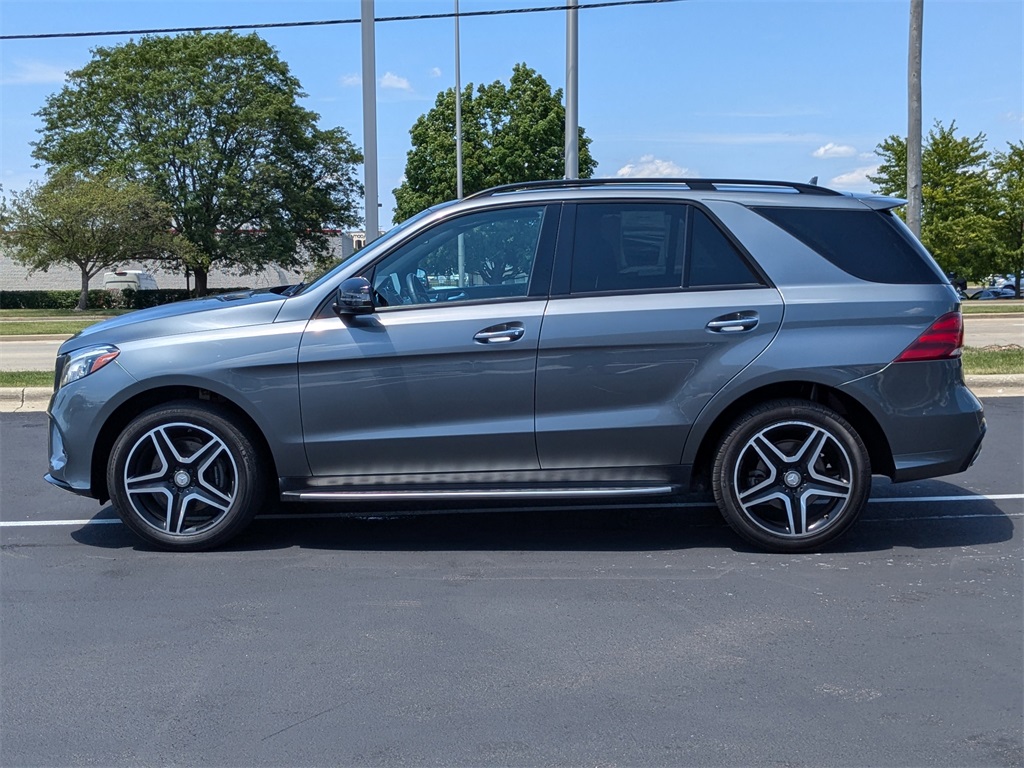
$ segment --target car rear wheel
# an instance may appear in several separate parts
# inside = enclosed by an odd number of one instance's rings
[[[144,539],[162,548],[185,551],[204,549],[224,543],[248,524],[267,495],[265,475],[255,443],[248,431],[236,425],[226,410],[206,402],[180,401],[153,408],[131,422],[115,442],[108,465],[107,483],[113,506],[125,524]]]
[[[716,500],[728,524],[745,539],[765,549],[782,552],[807,552],[832,541],[849,529],[865,506],[870,492],[871,471],[866,447],[854,428],[835,411],[815,402],[796,400],[779,400],[760,405],[734,422],[718,447],[713,470],[713,487]]]

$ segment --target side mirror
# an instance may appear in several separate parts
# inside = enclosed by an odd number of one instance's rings
[[[338,316],[351,315],[361,315],[373,313],[375,309],[373,299],[372,288],[368,280],[362,277],[351,277],[342,282],[338,288],[333,309]]]

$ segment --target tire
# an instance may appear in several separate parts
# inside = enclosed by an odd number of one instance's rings
[[[744,539],[766,550],[787,553],[812,551],[836,539],[848,530],[866,505],[870,493],[871,471],[867,449],[855,429],[841,416],[826,406],[804,400],[779,400],[763,404],[746,413],[731,426],[719,446],[713,468],[713,491],[726,522]]]
[[[234,423],[229,411],[207,402],[177,401],[152,408],[133,420],[115,441],[108,463],[107,484],[113,507],[123,522],[146,541],[167,550],[192,551],[215,547],[235,536],[247,525],[270,494],[257,445],[248,430]]]

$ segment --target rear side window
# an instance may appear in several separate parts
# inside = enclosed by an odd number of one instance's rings
[[[730,240],[704,212],[694,206],[671,203],[624,203],[582,203],[577,206],[570,290],[574,294],[596,292],[756,286],[763,283]]]
[[[754,210],[817,252],[837,267],[860,279],[872,282],[896,284],[922,284],[941,283],[942,279],[931,267],[923,250],[909,238],[890,213],[871,210],[804,208],[775,208],[759,207]]]
[[[761,282],[723,232],[700,209],[693,209],[692,214],[692,231],[687,286],[694,287],[757,285]]]

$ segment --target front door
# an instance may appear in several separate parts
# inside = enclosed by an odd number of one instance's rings
[[[364,274],[374,287],[377,309],[370,315],[339,318],[329,311],[309,321],[299,352],[300,397],[306,454],[314,476],[421,475],[538,468],[534,431],[534,394],[536,362],[558,206],[536,206],[489,209],[441,222],[391,251]]]

